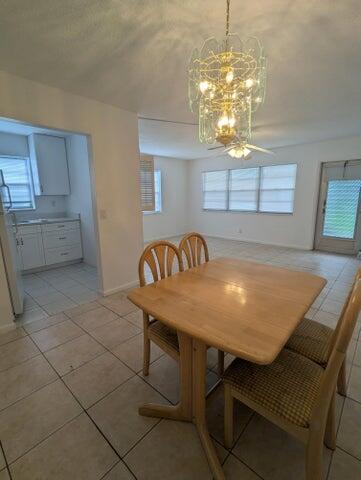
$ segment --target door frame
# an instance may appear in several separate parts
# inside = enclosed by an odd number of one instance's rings
[[[321,164],[318,201],[316,215],[314,242],[314,249],[317,250],[335,253],[354,255],[361,249],[361,191],[359,196],[354,239],[346,239],[334,237],[331,237],[330,245],[322,245],[321,249],[320,244],[322,237],[322,233],[324,222],[324,209],[327,196],[328,182],[325,177],[325,166],[336,166],[344,164],[345,168],[349,164],[355,163],[361,165],[361,159],[353,159],[351,160],[342,161],[322,162]]]

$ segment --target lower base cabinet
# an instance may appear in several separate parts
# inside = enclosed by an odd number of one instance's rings
[[[80,222],[78,220],[70,222],[54,223],[42,225],[20,226],[16,235],[17,244],[21,265],[23,270],[29,270],[65,262],[79,260],[83,257],[80,229]]]
[[[37,233],[30,233],[22,236],[17,239],[18,247],[18,251],[20,255],[21,266],[23,270],[38,268],[45,264],[45,260],[44,253],[41,236]]]

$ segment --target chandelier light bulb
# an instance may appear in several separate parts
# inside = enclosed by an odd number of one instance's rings
[[[234,78],[234,74],[233,69],[231,69],[227,72],[226,77],[226,81],[228,84],[232,82]]]
[[[209,84],[208,81],[201,81],[199,85],[199,88],[202,94],[204,94],[207,90],[209,88]]]
[[[252,87],[254,84],[254,80],[250,78],[246,80],[245,84],[246,88],[252,88]]]

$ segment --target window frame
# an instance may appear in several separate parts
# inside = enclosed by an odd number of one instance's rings
[[[160,210],[143,211],[143,215],[149,215],[162,214],[163,212],[163,205],[162,184],[162,173],[161,169],[154,169],[154,205],[156,208],[156,197],[157,193],[155,187],[155,176],[159,174],[159,194],[160,200],[159,202],[160,206]]]
[[[247,167],[222,169],[206,170],[201,171],[202,179],[202,211],[207,212],[215,212],[238,213],[254,214],[269,215],[294,215],[295,211],[295,195],[297,186],[298,170],[298,163],[282,163],[278,164],[266,165]],[[260,210],[261,183],[262,169],[265,167],[277,167],[285,165],[283,166],[296,165],[295,178],[295,186],[293,190],[293,199],[292,212],[272,212],[264,211]],[[238,210],[229,208],[230,204],[229,197],[230,199],[230,186],[231,170],[240,170],[243,169],[258,169],[257,203],[257,210]],[[215,172],[218,171],[227,171],[227,209],[218,209],[204,208],[204,174],[211,172]]]
[[[36,203],[34,189],[33,175],[31,166],[31,162],[30,157],[25,156],[0,154],[0,158],[11,159],[24,160],[26,164],[26,167],[28,175],[30,191],[30,199],[32,206],[27,208],[12,208],[8,209],[12,212],[31,211],[36,210]],[[7,184],[11,190],[11,184],[7,183],[6,179],[4,178],[6,186]],[[5,177],[5,173],[4,176]]]

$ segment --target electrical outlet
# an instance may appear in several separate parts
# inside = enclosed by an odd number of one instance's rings
[[[52,207],[55,207],[56,206],[56,202],[57,201],[53,200],[51,202]]]
[[[239,228],[238,230],[238,234],[239,232],[240,234],[243,232],[242,228]]]

